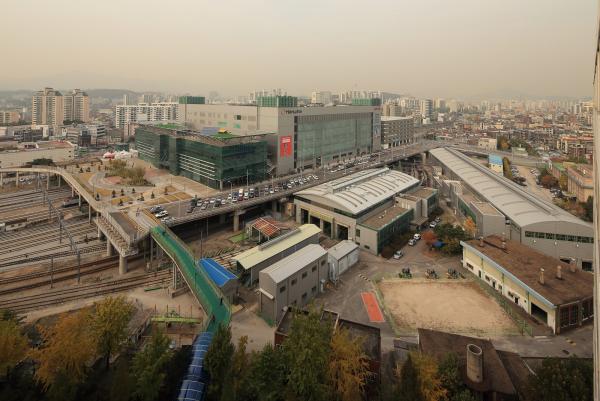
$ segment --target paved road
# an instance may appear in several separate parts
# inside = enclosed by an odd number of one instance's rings
[[[553,201],[550,191],[540,186],[537,186],[535,176],[530,172],[531,168],[522,166],[517,166],[520,175],[526,178],[527,187],[522,187],[534,195],[548,202],[552,203]]]

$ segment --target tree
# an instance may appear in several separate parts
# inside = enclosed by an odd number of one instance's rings
[[[475,399],[471,393],[466,387],[463,382],[460,371],[457,355],[454,353],[449,353],[440,363],[438,369],[438,373],[442,386],[447,392],[446,396],[448,401],[475,401]]]
[[[153,401],[157,399],[166,374],[164,368],[171,356],[169,349],[170,339],[160,330],[155,330],[148,344],[139,352],[134,356],[132,367],[133,375],[136,381],[134,394],[139,400],[146,401]]]
[[[422,238],[427,245],[430,246],[436,241],[437,241],[437,237],[435,233],[432,231],[427,231],[422,234]]]
[[[129,401],[134,390],[135,385],[133,376],[130,372],[129,366],[129,362],[127,358],[119,358],[112,376],[112,380],[110,381],[109,394],[109,400],[114,401]]]
[[[248,340],[248,336],[243,336],[238,340],[238,344],[232,358],[231,369],[229,377],[231,378],[231,386],[228,386],[231,392],[232,397],[230,398],[237,400],[246,398],[242,396],[247,394],[247,386],[249,378],[249,373],[250,357],[246,352],[246,348]]]
[[[120,350],[127,337],[127,327],[134,309],[133,305],[123,296],[108,297],[95,304],[95,311],[92,317],[91,325],[97,338],[98,353],[105,358],[106,367],[108,370],[111,355],[112,355]]]
[[[73,397],[76,387],[85,377],[87,364],[95,357],[96,340],[90,325],[91,317],[88,309],[69,314],[63,314],[53,326],[38,326],[42,338],[43,346],[39,349],[32,351],[31,356],[39,363],[35,374],[36,378],[46,390],[50,389],[58,398],[61,393],[66,398]]]
[[[467,216],[467,217],[464,224],[465,231],[470,235],[468,236],[474,237],[477,229],[476,225],[472,218],[469,216]]]
[[[444,399],[446,397],[447,391],[443,388],[441,380],[438,374],[438,366],[433,358],[425,354],[415,354],[413,357],[413,361],[418,375],[419,391],[423,401],[436,401]]]
[[[327,381],[327,364],[329,360],[332,326],[320,322],[320,314],[314,311],[307,313],[297,312],[294,317],[289,336],[284,342],[284,349],[286,361],[289,368],[287,390],[289,398],[310,401],[327,400],[329,392]]]
[[[503,160],[503,174],[505,178],[511,179],[513,178],[512,169],[511,171],[510,160],[506,157],[504,157]]]
[[[362,400],[365,386],[370,373],[368,369],[369,365],[366,356],[362,350],[363,339],[359,338],[351,339],[347,331],[342,329],[335,332],[332,337],[331,342],[331,352],[329,360],[328,373],[332,394],[330,399],[336,399],[342,401],[357,401]]]
[[[583,219],[587,221],[592,222],[593,220],[593,208],[594,204],[593,197],[589,196],[587,200],[583,205],[584,212]]]
[[[28,340],[22,333],[17,321],[11,319],[9,320],[0,320],[0,376],[4,376],[4,373],[8,374],[12,368],[16,366],[27,354],[29,347]]]
[[[214,335],[210,346],[205,356],[204,363],[210,378],[207,391],[207,400],[220,400],[222,396],[226,379],[228,378],[231,367],[231,363],[235,348],[231,341],[231,330],[229,326],[225,326],[221,324],[217,329]]]
[[[526,398],[529,400],[560,401],[574,400],[583,401],[593,400],[593,362],[590,360],[586,360],[574,358],[565,359],[557,358],[546,358],[542,363],[541,367],[536,371],[536,374],[529,377],[529,391]]]
[[[558,181],[554,176],[550,175],[544,175],[541,179],[540,181],[541,185],[547,188],[555,187],[556,186]]]
[[[267,344],[262,350],[251,359],[250,376],[248,380],[247,393],[247,399],[256,399],[260,401],[278,401],[282,399],[285,390],[287,373],[288,367],[285,362],[282,348],[274,348],[271,344]]]
[[[113,189],[111,194],[112,198],[115,198],[116,196],[116,191],[114,190]]]
[[[422,399],[419,389],[418,373],[413,361],[413,353],[409,353],[407,359],[402,366],[396,365],[395,374],[399,382],[397,389],[397,401],[421,401]]]

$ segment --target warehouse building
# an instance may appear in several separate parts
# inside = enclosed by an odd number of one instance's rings
[[[150,162],[155,167],[168,169],[172,174],[184,176],[214,188],[222,189],[230,184],[262,181],[266,178],[267,160],[267,144],[263,136],[237,136],[221,132],[215,132],[210,135],[204,135],[186,130],[174,129],[143,125],[136,129],[136,145],[140,159]]]
[[[327,251],[317,244],[309,244],[301,249],[264,269],[259,272],[259,302],[261,315],[268,321],[273,322],[279,321],[284,312],[285,307],[289,306],[302,308],[306,305],[320,292],[324,292],[324,286],[328,276]]]
[[[489,236],[480,240],[460,241],[463,248],[463,266],[470,272],[538,320],[551,328],[555,334],[559,334],[565,330],[577,327],[593,321],[593,274],[576,268],[574,264],[569,264],[534,250],[516,241],[504,241],[498,236]]]
[[[267,133],[266,138],[269,145],[269,159],[277,175],[285,175],[306,168],[316,167],[338,162],[358,155],[371,153],[380,149],[381,139],[381,105],[296,107],[296,98],[286,96],[260,97],[256,105],[204,104],[193,104],[179,105],[179,122],[188,128],[199,131],[209,127],[217,127],[237,135],[251,135],[257,132]]]
[[[394,236],[408,231],[415,220],[415,215],[419,218],[437,206],[437,191],[426,189],[422,191],[417,179],[404,173],[385,168],[360,171],[348,176],[312,187],[294,194],[294,202],[296,210],[296,221],[302,224],[309,223],[317,225],[330,238],[342,240],[352,240],[362,248],[374,254],[379,254],[384,246],[388,244]],[[413,204],[426,205],[416,213],[414,208],[403,207],[402,198],[407,199],[404,195],[412,195],[415,200]]]
[[[318,244],[321,233],[320,228],[312,224],[305,224],[291,231],[239,254],[234,257],[237,268],[240,274],[240,280],[247,285],[253,285],[259,281],[259,272],[264,269],[310,244]]]
[[[442,167],[442,175],[434,175],[435,186],[439,188],[445,202],[456,210],[473,218],[480,232],[487,234],[505,235],[507,239],[521,243],[548,256],[568,262],[574,258],[577,265],[585,270],[592,270],[594,234],[592,224],[581,220],[551,203],[541,200],[513,182],[494,173],[456,150],[444,148],[430,150],[431,160]],[[485,219],[477,219],[477,202],[488,202],[493,208],[479,206],[479,212],[486,214],[492,222],[488,227]],[[500,216],[496,215],[495,209],[504,217],[504,224],[500,224]]]

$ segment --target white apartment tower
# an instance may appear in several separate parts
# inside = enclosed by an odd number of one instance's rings
[[[83,91],[79,89],[75,89],[63,96],[64,112],[64,121],[77,121],[86,123],[90,121],[90,107],[89,96]]]
[[[32,125],[51,125],[55,126],[63,124],[64,119],[64,106],[62,93],[52,88],[44,88],[44,89],[35,93],[32,98]]]
[[[422,99],[420,102],[420,109],[421,115],[423,118],[427,118],[431,117],[433,110],[433,101],[430,99]]]

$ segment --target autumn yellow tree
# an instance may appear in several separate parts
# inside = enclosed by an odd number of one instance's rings
[[[18,363],[26,356],[29,347],[27,339],[21,332],[21,330],[17,322],[13,320],[0,320],[0,376],[7,374]]]
[[[366,383],[370,373],[368,369],[368,363],[367,358],[362,349],[363,340],[360,338],[351,339],[347,330],[337,330],[333,335],[331,339],[331,352],[329,357],[328,376],[332,393],[332,399],[343,401],[349,401],[362,400]]]
[[[417,373],[420,392],[422,396],[423,401],[437,401],[442,400],[446,397],[447,390],[443,387],[441,379],[438,374],[438,367],[436,361],[430,356],[420,353],[415,353],[413,356],[413,361]]]
[[[465,231],[472,237],[474,237],[476,233],[476,228],[477,230],[476,224],[470,216],[468,216],[465,221],[464,224]]]
[[[90,325],[91,318],[89,310],[82,310],[75,313],[62,315],[53,326],[39,326],[43,344],[42,348],[32,351],[31,356],[39,363],[35,374],[38,381],[47,389],[53,385],[58,380],[67,380],[72,384],[78,384],[84,379],[87,364],[92,361],[96,354],[96,339],[91,330]]]
[[[111,356],[120,350],[127,338],[127,328],[132,315],[134,311],[134,306],[123,296],[108,297],[97,303],[92,318],[91,326],[96,336],[97,340],[98,354],[105,358],[106,367],[108,368]]]

